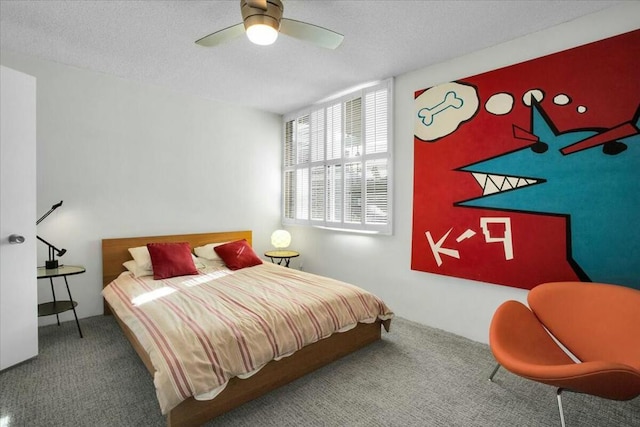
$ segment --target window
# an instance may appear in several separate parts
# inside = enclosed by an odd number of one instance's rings
[[[358,231],[391,234],[392,198],[391,160],[392,83],[392,79],[355,91],[338,99],[315,105],[300,112],[284,117],[283,166],[283,224],[308,225]]]

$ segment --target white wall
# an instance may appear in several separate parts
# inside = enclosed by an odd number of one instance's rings
[[[384,299],[397,315],[455,333],[482,342],[488,342],[488,327],[493,313],[499,304],[508,299],[526,301],[526,291],[514,288],[470,281],[410,270],[411,244],[413,173],[413,137],[414,91],[442,83],[474,75],[640,28],[640,2],[629,2],[621,6],[566,23],[562,25],[440,64],[397,77],[395,82],[394,161],[395,172],[394,197],[395,209],[394,236],[357,235],[297,227],[292,229],[292,248],[299,249],[302,255],[295,265],[299,267],[302,262],[304,270],[320,273],[359,285],[372,291]]]
[[[101,238],[248,229],[254,230],[254,245],[259,252],[269,249],[269,234],[279,225],[280,193],[280,154],[281,116],[251,109],[233,107],[50,62],[42,61],[2,51],[2,64],[35,76],[37,80],[37,216],[46,213],[54,203],[64,199],[64,204],[38,226],[38,235],[60,248],[66,248],[68,252],[59,261],[63,263],[85,265],[87,273],[68,278],[80,318],[102,313]],[[48,281],[40,280],[38,295],[40,302],[52,299]],[[46,260],[46,247],[39,245],[39,266]],[[62,280],[56,289],[59,298],[66,294]],[[55,322],[55,315],[40,319],[41,324]],[[73,320],[72,312],[61,314],[61,320]]]

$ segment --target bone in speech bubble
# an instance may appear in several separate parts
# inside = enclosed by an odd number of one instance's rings
[[[417,138],[426,142],[434,141],[452,133],[460,126],[471,118],[478,111],[479,103],[477,92],[473,86],[457,82],[449,82],[427,89],[416,97],[414,104],[414,133]]]
[[[458,109],[462,107],[464,103],[462,99],[457,97],[456,92],[450,91],[445,94],[444,100],[438,104],[430,108],[428,107],[423,108],[419,111],[418,116],[422,118],[422,121],[425,126],[430,126],[433,122],[436,115],[442,112],[451,107]]]

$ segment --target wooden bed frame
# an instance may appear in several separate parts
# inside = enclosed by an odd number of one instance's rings
[[[382,321],[369,324],[360,324],[355,328],[347,332],[334,334],[325,339],[307,346],[290,356],[277,361],[270,362],[256,374],[246,379],[232,378],[223,392],[214,399],[206,401],[199,401],[191,397],[172,409],[167,416],[167,425],[171,427],[200,425],[211,419],[307,374],[365,346],[380,339]],[[246,239],[250,245],[252,240],[252,231],[233,231],[225,232],[107,239],[102,240],[103,280],[103,288],[125,270],[122,264],[131,259],[128,248],[159,242],[189,242],[192,248],[210,243]],[[132,332],[112,310],[105,299],[104,304],[104,315],[113,314],[124,333],[152,376],[155,371],[148,355]]]

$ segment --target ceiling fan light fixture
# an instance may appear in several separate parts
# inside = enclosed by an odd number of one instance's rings
[[[254,24],[250,26],[246,29],[246,34],[248,38],[251,42],[255,44],[264,46],[273,44],[276,40],[278,36],[278,32],[273,26],[263,23],[258,24]]]
[[[273,44],[277,39],[280,28],[280,22],[282,17],[283,7],[280,0],[241,0],[241,10],[246,34],[249,40],[255,44],[264,46]]]
[[[282,17],[284,8],[281,0],[240,0],[241,14],[244,22],[220,30],[199,39],[194,42],[201,46],[216,46],[240,36],[244,32],[252,43],[259,45],[269,45],[275,42],[280,32],[292,38],[313,43],[320,48],[335,49],[342,43],[344,36],[331,30],[312,24]]]

